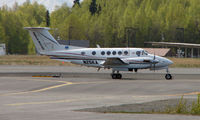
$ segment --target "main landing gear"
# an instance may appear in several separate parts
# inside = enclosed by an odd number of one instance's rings
[[[122,74],[118,73],[120,72],[118,70],[116,74],[114,70],[111,75],[112,77],[112,79],[121,79],[122,78]]]
[[[169,71],[167,67],[166,71],[167,73],[165,76],[166,80],[172,80],[172,76]]]

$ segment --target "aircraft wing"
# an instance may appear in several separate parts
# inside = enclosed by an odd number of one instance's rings
[[[127,65],[127,63],[126,63],[119,58],[107,58],[106,61],[101,65],[106,66],[114,66],[123,65]]]

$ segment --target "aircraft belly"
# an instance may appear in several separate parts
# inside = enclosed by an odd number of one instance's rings
[[[129,69],[127,68],[140,69],[144,69],[149,68],[152,66],[149,64],[130,64],[128,65],[123,65],[115,66],[117,65],[113,66],[108,66],[111,68],[124,68]]]
[[[135,69],[147,69],[151,67],[150,64],[130,64],[128,65],[113,66],[110,66],[111,69],[112,67],[114,71],[133,71]]]
[[[143,69],[151,67],[150,66],[150,64],[130,64],[129,67],[132,68]]]

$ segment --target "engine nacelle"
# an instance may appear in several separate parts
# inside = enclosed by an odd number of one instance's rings
[[[137,64],[142,63],[140,64],[147,63],[152,63],[156,60],[153,60],[153,58],[145,57],[136,57],[134,58],[126,58],[122,59],[123,61],[124,62],[128,64]]]
[[[131,72],[135,69],[131,68],[113,68],[114,71],[127,71]]]

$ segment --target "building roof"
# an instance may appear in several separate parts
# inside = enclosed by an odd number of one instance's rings
[[[161,46],[174,47],[178,47],[191,48],[200,48],[200,44],[185,43],[180,43],[170,42],[146,42],[144,43],[152,44],[154,46]]]
[[[148,52],[148,53],[153,54],[160,56],[166,56],[167,54],[170,50],[170,48],[142,48]]]

